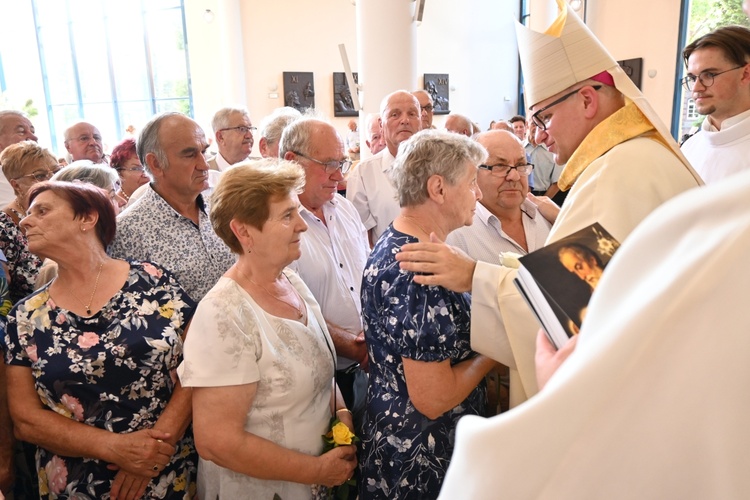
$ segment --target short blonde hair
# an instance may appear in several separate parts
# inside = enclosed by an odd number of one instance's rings
[[[211,196],[210,219],[215,232],[235,254],[243,253],[242,246],[230,228],[230,222],[234,219],[252,226],[260,230],[268,219],[272,200],[284,197],[291,193],[300,193],[305,186],[305,171],[295,162],[273,158],[259,160],[251,160],[240,163],[223,173],[219,182]]]
[[[2,165],[2,172],[8,181],[15,179],[23,175],[24,169],[30,164],[39,162],[43,160],[47,160],[52,163],[57,164],[57,159],[47,150],[39,146],[36,142],[30,141],[23,141],[9,146],[0,153],[0,165]]]

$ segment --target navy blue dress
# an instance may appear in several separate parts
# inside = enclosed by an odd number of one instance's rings
[[[370,360],[368,393],[360,462],[361,476],[359,483],[360,499],[428,499],[437,497],[453,451],[455,428],[459,418],[467,414],[485,415],[486,391],[483,382],[461,403],[433,421],[417,411],[408,395],[402,361],[403,357],[419,361],[436,362],[448,359],[454,364],[477,355],[470,348],[470,294],[459,294],[437,286],[423,286],[413,282],[413,273],[400,270],[394,257],[403,245],[418,241],[414,237],[401,233],[390,226],[381,237],[369,257],[363,276],[362,297],[365,336]]]
[[[112,432],[125,433],[153,427],[169,401],[177,381],[176,369],[182,358],[182,334],[197,306],[167,271],[155,264],[132,262],[126,283],[102,309],[91,317],[81,317],[57,306],[49,293],[49,284],[19,302],[9,313],[6,336],[1,342],[7,364],[31,368],[37,392],[43,405],[67,418]],[[110,471],[102,460],[59,455],[38,446],[36,459],[41,499],[107,500],[117,471]],[[161,474],[149,483],[144,499],[182,499],[194,496],[198,458],[190,431],[177,444],[177,451]]]

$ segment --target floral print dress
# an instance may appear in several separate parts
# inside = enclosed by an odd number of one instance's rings
[[[182,358],[182,334],[195,309],[195,304],[166,270],[149,263],[131,263],[127,282],[102,309],[90,318],[82,317],[56,306],[46,286],[17,304],[8,315],[7,333],[0,345],[5,351],[6,364],[31,367],[37,392],[44,406],[65,417],[116,433],[126,433],[153,427],[169,401],[176,383],[176,369]],[[100,460],[62,456],[37,447],[36,460],[41,499],[107,499],[116,471],[107,470],[108,464]],[[197,458],[192,436],[189,431],[177,445],[177,451],[161,475],[150,482],[144,498],[153,499],[193,498]]]
[[[14,304],[34,291],[38,272],[42,264],[41,259],[29,251],[25,234],[9,215],[4,212],[0,211],[0,249],[6,255],[10,277],[10,300]],[[23,217],[21,213],[17,216]]]
[[[375,245],[365,268],[362,287],[362,305],[365,335],[370,360],[368,392],[360,462],[360,499],[429,499],[437,497],[453,451],[455,427],[459,418],[467,414],[484,415],[486,404],[486,390],[483,382],[460,404],[433,421],[416,410],[408,394],[404,373],[402,358],[435,363],[448,359],[454,364],[475,356],[469,345],[470,317],[470,298],[468,294],[457,294],[441,287],[420,285],[413,282],[413,273],[400,270],[395,256],[403,245],[419,241],[413,237],[397,231],[390,226]]]

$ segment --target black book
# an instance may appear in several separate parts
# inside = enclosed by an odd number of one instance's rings
[[[597,222],[581,230],[520,258],[520,265],[515,283],[551,341],[558,349],[567,342],[570,337],[579,331],[587,309],[590,298],[610,260],[620,244]]]

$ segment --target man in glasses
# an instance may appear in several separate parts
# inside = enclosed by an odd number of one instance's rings
[[[104,152],[102,136],[97,127],[87,122],[79,122],[67,128],[64,133],[64,144],[73,161],[82,160],[86,159],[96,163],[107,163]]]
[[[546,33],[534,32],[523,26],[516,26],[520,57],[532,119],[538,127],[536,139],[546,145],[558,164],[566,164],[558,181],[559,189],[570,192],[551,230],[547,242],[553,242],[597,221],[620,242],[624,242],[632,230],[655,208],[680,193],[702,184],[663,124],[638,89],[588,28],[562,0],[557,0],[561,14]],[[513,284],[516,270],[475,261],[439,243],[420,243],[406,246],[398,257],[403,269],[419,273],[414,281],[424,284],[436,284],[461,292],[472,290],[472,349],[511,367],[510,405],[518,404],[537,392],[534,355],[538,324]]]
[[[539,214],[535,205],[527,200],[529,175],[535,167],[528,162],[522,143],[512,133],[505,131],[493,130],[478,134],[475,140],[486,149],[489,155],[486,164],[479,165],[477,181],[483,196],[477,205],[473,224],[458,229],[449,234],[446,242],[461,249],[474,259],[499,264],[499,253],[504,252],[526,254],[544,246],[552,224]]]
[[[709,33],[690,43],[682,52],[688,74],[682,80],[686,90],[690,91],[697,111],[706,116],[698,132],[683,144],[682,151],[702,178],[708,184],[750,168],[750,30],[741,26],[726,26]]]
[[[208,161],[209,169],[223,172],[235,164],[248,158],[254,143],[254,133],[256,129],[252,124],[247,109],[237,108],[226,107],[216,112],[212,120],[212,126],[218,147],[218,154]]]
[[[338,355],[336,379],[347,406],[353,413],[355,426],[360,427],[365,402],[367,379],[362,368],[366,368],[368,356],[364,338],[361,316],[360,288],[362,275],[369,252],[367,233],[356,209],[348,200],[337,193],[338,184],[342,182],[351,164],[346,155],[342,139],[331,124],[312,118],[302,118],[287,126],[282,135],[279,148],[281,158],[297,162],[305,171],[305,188],[298,198],[302,206],[300,213],[309,229],[301,235],[301,257],[290,266],[297,271],[310,289],[320,305]]]
[[[434,109],[434,105],[432,97],[426,90],[417,90],[412,92],[412,95],[418,99],[421,113],[422,130],[431,129],[433,128]]]

